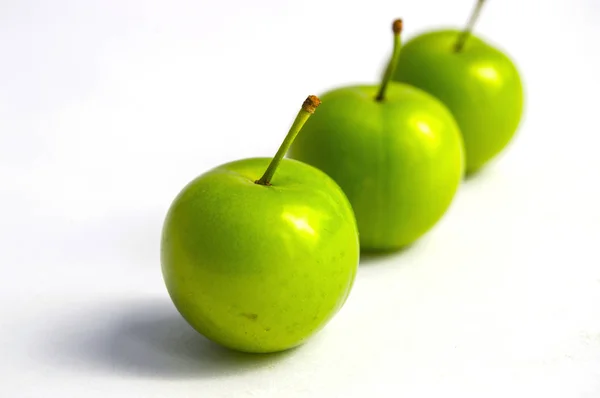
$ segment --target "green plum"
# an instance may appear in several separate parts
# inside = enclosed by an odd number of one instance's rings
[[[517,68],[508,56],[504,53],[470,33],[483,2],[480,0],[464,31],[452,30],[442,30],[425,33],[412,39],[403,47],[393,79],[399,82],[407,83],[424,90],[440,99],[452,112],[459,126],[464,139],[466,156],[466,173],[475,172],[502,151],[512,139],[519,126],[523,110],[523,87]]]
[[[322,95],[323,104],[317,113],[305,125],[303,132],[290,148],[289,156],[318,167],[332,177],[342,188],[351,202],[358,224],[361,249],[366,252],[397,250],[413,242],[429,230],[443,215],[449,206],[463,177],[464,159],[462,139],[456,123],[448,109],[437,99],[418,88],[389,81],[400,51],[401,20],[394,21],[394,51],[380,86],[360,85],[339,88]]]
[[[310,96],[304,104],[286,138],[274,158],[254,158],[235,161],[215,168],[196,178],[181,191],[170,207],[163,228],[161,250],[162,271],[167,289],[177,309],[192,327],[211,340],[232,349],[252,353],[263,353],[281,351],[300,345],[324,326],[344,304],[351,290],[357,270],[359,257],[358,231],[352,208],[340,187],[323,172],[302,162],[284,158],[285,153],[304,123],[319,103],[318,97]]]

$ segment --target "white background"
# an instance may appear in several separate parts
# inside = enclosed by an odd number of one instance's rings
[[[446,217],[419,243],[398,255],[363,261],[349,302],[325,330],[301,348],[285,354],[259,357],[229,353],[206,341],[179,317],[167,296],[159,266],[159,238],[163,218],[172,199],[189,180],[210,168],[233,159],[274,154],[305,96],[349,83],[375,82],[391,48],[390,22],[397,16],[405,19],[405,38],[439,25],[463,26],[474,0],[351,1],[347,0],[119,1],[72,1],[2,1],[0,10],[0,397],[426,397],[600,397],[600,237],[599,74],[600,4],[597,0],[490,0],[475,30],[509,52],[522,72],[527,94],[526,116],[512,145],[496,162],[463,185]]]

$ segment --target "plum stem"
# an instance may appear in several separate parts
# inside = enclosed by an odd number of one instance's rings
[[[400,34],[402,30],[402,19],[398,19],[393,22],[392,28],[394,35],[393,53],[388,63],[380,85],[379,90],[375,98],[377,102],[378,101],[383,101],[385,97],[385,92],[393,74],[397,64],[400,52],[401,46],[401,41]]]
[[[455,44],[454,48],[455,52],[461,52],[467,40],[470,36],[474,26],[476,22],[479,17],[481,10],[486,0],[477,0],[476,4],[470,16],[466,26],[459,36]]]
[[[305,123],[314,112],[321,102],[319,98],[314,95],[310,95],[304,102],[301,109],[298,113],[284,140],[261,178],[255,181],[256,184],[268,186],[272,184],[270,182],[277,168],[289,149],[293,142]]]

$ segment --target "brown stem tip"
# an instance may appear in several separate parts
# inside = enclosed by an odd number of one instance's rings
[[[392,26],[393,32],[393,33],[397,35],[401,33],[403,26],[403,24],[402,19],[398,19],[394,21]]]
[[[302,109],[307,112],[313,114],[317,107],[320,105],[321,101],[317,96],[313,95],[309,95],[302,105]]]

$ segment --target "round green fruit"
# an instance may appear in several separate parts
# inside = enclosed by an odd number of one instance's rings
[[[184,188],[171,205],[163,227],[161,254],[162,270],[167,289],[177,309],[194,328],[209,339],[235,350],[258,353],[281,351],[301,344],[326,324],[345,302],[351,290],[358,266],[359,248],[356,222],[350,205],[345,195],[332,179],[316,168],[297,161],[281,158],[294,136],[290,134],[275,159],[257,158],[234,161],[213,169],[195,179]],[[263,178],[258,179],[266,168],[269,172]],[[296,122],[292,130],[300,130]],[[276,168],[278,173],[271,181]]]
[[[512,139],[519,125],[523,110],[523,88],[518,70],[507,55],[477,37],[470,35],[470,26],[467,31],[449,30],[434,31],[417,36],[403,46],[393,80],[412,85],[426,91],[439,99],[450,109],[460,128],[465,144],[467,173],[475,172],[502,151]]]
[[[333,178],[345,192],[355,212],[362,251],[388,251],[398,249],[415,241],[432,227],[447,210],[463,177],[464,160],[462,139],[455,121],[445,106],[431,95],[407,85],[389,82],[389,75],[399,48],[399,29],[395,29],[397,44],[386,77],[380,86],[351,86],[337,89],[322,95],[323,103],[319,110],[306,124],[302,133],[290,148],[289,156],[317,167]]]

